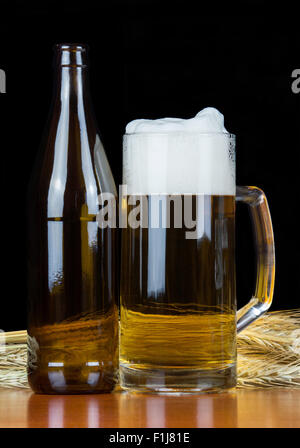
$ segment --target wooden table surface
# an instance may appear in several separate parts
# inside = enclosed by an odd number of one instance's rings
[[[35,395],[30,390],[0,389],[0,427],[4,428],[45,427],[67,427],[154,428],[232,427],[250,427],[254,428],[265,427],[269,428],[273,427],[300,428],[300,390],[239,390],[227,393],[184,396],[166,396],[144,395],[117,392],[112,394],[65,396]]]

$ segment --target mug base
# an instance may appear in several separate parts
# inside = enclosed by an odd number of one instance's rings
[[[163,394],[175,394],[179,395],[184,394],[215,393],[228,391],[236,386],[236,363],[224,369],[173,369],[169,368],[165,369],[139,369],[128,366],[120,365],[120,387],[125,390],[133,392]]]

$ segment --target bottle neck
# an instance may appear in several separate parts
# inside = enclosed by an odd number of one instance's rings
[[[77,114],[79,106],[86,108],[85,105],[89,99],[88,72],[86,49],[83,45],[59,45],[56,47],[55,60],[55,72],[54,95],[55,108],[60,104],[62,108],[68,105]]]

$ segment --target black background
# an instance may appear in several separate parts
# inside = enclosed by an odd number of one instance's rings
[[[300,95],[292,92],[292,71],[300,66],[300,27],[295,9],[274,11],[274,6],[261,1],[246,1],[235,4],[176,1],[120,0],[69,2],[46,1],[35,4],[29,0],[14,2],[10,11],[0,14],[0,68],[5,70],[7,78],[7,93],[0,96],[1,205],[1,288],[0,327],[5,330],[26,328],[26,257],[25,196],[32,165],[36,154],[47,117],[52,93],[52,48],[55,43],[69,42],[86,43],[90,46],[90,76],[93,101],[99,127],[116,182],[121,184],[122,148],[122,135],[127,122],[136,118],[155,118],[167,116],[190,118],[203,108],[209,106],[217,107],[224,115],[226,128],[237,135],[237,185],[259,185],[267,195],[272,216],[276,243],[277,271],[273,310],[300,306],[298,279],[300,275],[298,258],[300,233],[298,226],[300,126]],[[255,269],[250,221],[246,212],[241,205],[237,215],[237,271],[238,303],[242,306],[254,291]]]

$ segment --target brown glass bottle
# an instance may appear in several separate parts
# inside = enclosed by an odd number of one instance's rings
[[[87,48],[83,45],[56,45],[55,52],[55,86],[51,112],[46,131],[31,179],[28,194],[28,377],[31,388],[38,393],[93,393],[111,391],[114,387],[118,365],[118,349],[117,278],[116,247],[117,241],[116,228],[101,229],[96,221],[99,208],[99,194],[108,192],[117,196],[114,180],[99,135],[94,117],[88,88],[87,69]]]

